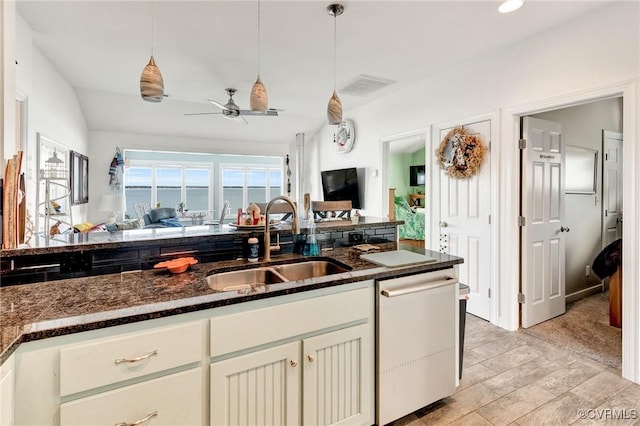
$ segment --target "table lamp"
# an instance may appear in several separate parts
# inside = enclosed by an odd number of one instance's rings
[[[116,217],[119,212],[123,212],[125,208],[124,197],[117,195],[103,195],[100,202],[99,209],[101,211],[109,212],[109,215],[107,219],[107,223],[116,223]]]

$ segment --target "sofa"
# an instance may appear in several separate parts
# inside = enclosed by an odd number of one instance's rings
[[[177,216],[176,209],[168,207],[161,207],[159,208],[152,209],[143,215],[144,228],[152,228],[175,227],[180,227],[184,226]]]

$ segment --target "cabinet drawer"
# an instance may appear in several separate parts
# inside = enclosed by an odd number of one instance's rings
[[[123,423],[132,424],[149,416],[148,424],[156,426],[165,425],[202,425],[202,403],[201,368],[196,368],[188,371],[170,375],[70,402],[60,405],[60,425],[111,425]],[[148,423],[141,421],[141,426]]]
[[[265,344],[319,330],[359,320],[367,320],[373,316],[373,291],[370,287],[351,291],[312,298],[280,305],[212,318],[211,325],[210,353],[213,357]]]
[[[202,352],[202,338],[200,322],[187,324],[91,341],[87,343],[72,346],[61,349],[60,358],[60,394],[63,396],[180,366],[200,361]]]

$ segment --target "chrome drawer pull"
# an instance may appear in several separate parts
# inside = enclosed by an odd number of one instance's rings
[[[152,418],[153,417],[158,415],[158,411],[154,411],[145,417],[137,421],[131,423],[125,422],[123,422],[115,424],[115,426],[134,426],[139,425],[146,422]]]
[[[116,365],[122,363],[133,363],[141,361],[158,354],[158,350],[154,350],[142,356],[141,356],[133,358],[124,358],[116,359],[115,362]]]

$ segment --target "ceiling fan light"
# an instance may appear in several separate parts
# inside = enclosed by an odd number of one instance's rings
[[[153,102],[157,103],[162,101],[164,93],[164,85],[162,75],[159,69],[155,63],[153,55],[150,58],[149,62],[145,67],[142,72],[140,80],[140,91],[142,99],[149,102]]]
[[[266,112],[268,108],[268,97],[266,89],[264,85],[261,81],[259,74],[257,79],[252,88],[250,95],[250,107],[252,111],[257,112]]]
[[[335,125],[339,125],[342,121],[342,105],[340,100],[337,94],[334,89],[334,91],[330,99],[328,104],[327,111],[328,124]]]
[[[524,0],[506,0],[500,5],[498,9],[500,13],[509,13],[514,11],[520,8],[524,4]]]

